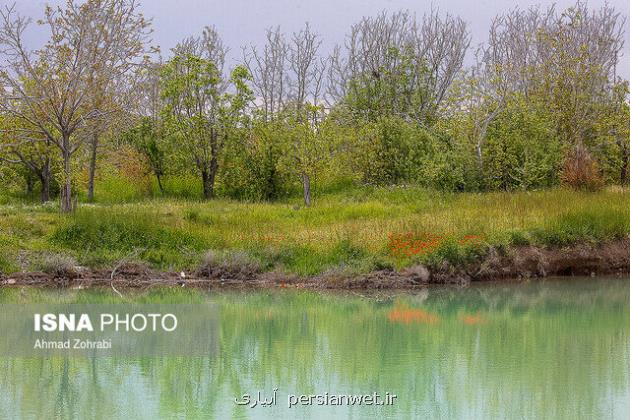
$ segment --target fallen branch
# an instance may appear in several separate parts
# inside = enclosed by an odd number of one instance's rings
[[[110,274],[110,285],[114,292],[119,295],[119,297],[123,298],[123,295],[115,288],[114,283],[114,278],[116,271],[120,268],[131,259],[135,258],[139,253],[143,252],[147,248],[138,248],[124,258],[121,259],[118,263],[113,269]]]

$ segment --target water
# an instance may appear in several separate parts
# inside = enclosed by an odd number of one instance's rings
[[[211,301],[217,305],[219,317],[216,351],[207,357],[119,359],[105,358],[0,358],[0,418],[272,418],[347,418],[362,419],[449,418],[630,419],[630,280],[592,279],[477,286],[465,289],[444,288],[418,292],[364,296],[353,294],[322,294],[290,290],[228,293],[154,290],[133,299],[148,303]],[[288,394],[326,394],[396,393],[393,406],[311,406],[287,407]],[[0,303],[55,301],[100,303],[115,300],[110,291],[53,292],[0,289]],[[276,406],[250,408],[234,403],[247,393],[271,398],[273,388],[278,388]]]

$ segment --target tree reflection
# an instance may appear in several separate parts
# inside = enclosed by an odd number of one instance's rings
[[[491,418],[502,417],[599,418],[622,417],[623,399],[630,399],[630,282],[617,279],[483,286],[464,289],[431,289],[420,298],[412,293],[377,299],[343,295],[325,295],[308,292],[266,292],[174,295],[173,301],[211,301],[218,306],[221,320],[216,353],[207,357],[121,358],[0,358],[0,392],[3,396],[0,414],[12,417],[66,418],[105,417],[155,417],[218,418],[258,416],[280,418],[290,415],[283,404],[265,411],[249,411],[232,403],[236,395],[279,387],[282,393],[344,393],[389,392],[399,394],[396,406],[353,410],[366,416],[381,413],[397,417]],[[25,297],[2,290],[0,302],[14,302]],[[90,301],[91,291],[67,298],[73,301]],[[34,290],[34,300],[58,299]],[[319,417],[316,406],[304,416]],[[96,293],[91,298],[100,304],[104,295]],[[170,298],[163,291],[158,295],[162,303]],[[135,298],[150,302],[152,295],[142,295]],[[338,408],[332,413],[347,414],[347,408]]]

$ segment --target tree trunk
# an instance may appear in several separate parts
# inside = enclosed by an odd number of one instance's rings
[[[91,153],[89,165],[89,172],[88,191],[87,195],[88,201],[94,201],[94,187],[95,177],[97,158],[98,138],[98,134],[94,133],[92,138],[91,147]]]
[[[35,181],[33,177],[32,172],[28,171],[25,176],[26,186],[26,193],[28,197],[32,194],[34,187],[34,183]]]
[[[210,179],[209,172],[205,169],[201,171],[202,180],[203,192],[203,197],[206,201],[207,200],[211,199],[213,195],[213,191],[212,186],[210,182]]]
[[[41,203],[43,204],[49,201],[50,199],[50,176],[43,176],[41,180],[42,184],[41,188],[40,197]]]
[[[204,199],[210,199],[214,198],[214,186],[216,178],[218,171],[218,162],[219,144],[218,133],[214,130],[212,130],[210,139],[211,155],[210,160],[209,167],[206,173],[207,177],[207,185],[204,185]]]
[[[158,172],[155,173],[160,193],[163,195],[164,193],[164,189],[163,187],[161,177],[162,179],[162,174]]]
[[[620,183],[623,187],[624,186],[628,184],[628,169],[630,162],[630,149],[626,148],[623,149],[622,162],[620,176]]]
[[[64,177],[63,184],[61,190],[61,194],[60,201],[61,199],[60,209],[61,213],[69,213],[73,211],[72,192],[71,165],[71,157],[69,141],[66,139],[64,139],[64,146],[66,146],[62,151],[63,161]]]
[[[480,170],[483,170],[483,156],[481,144],[481,140],[480,139],[477,143],[475,148],[476,152],[478,166]]]
[[[309,207],[311,204],[311,195],[310,178],[308,174],[304,173],[302,173],[301,178],[302,178],[303,188],[304,202],[305,206]]]
[[[51,179],[50,166],[50,162],[47,160],[42,169],[40,176],[41,188],[40,195],[40,199],[42,204],[48,202],[50,199],[50,183]]]
[[[218,171],[218,160],[216,156],[216,152],[214,152],[211,158],[210,163],[208,184],[209,188],[209,194],[208,198],[214,198],[215,194],[214,189],[216,178]]]

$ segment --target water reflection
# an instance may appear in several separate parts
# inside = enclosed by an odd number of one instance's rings
[[[218,352],[209,357],[124,359],[104,358],[8,358],[0,360],[0,418],[295,418],[569,418],[630,418],[630,280],[573,280],[557,282],[482,286],[465,289],[433,289],[420,293],[366,298],[353,295],[322,295],[308,292],[202,293],[191,291],[157,291],[134,298],[145,303],[214,302],[219,308]],[[357,394],[374,392],[398,394],[396,405],[375,407],[287,407],[287,394]],[[55,301],[104,303],[116,299],[107,292],[44,292],[37,290],[1,290],[0,303]],[[249,408],[234,404],[234,397],[259,391],[269,394],[278,387],[278,406]]]

